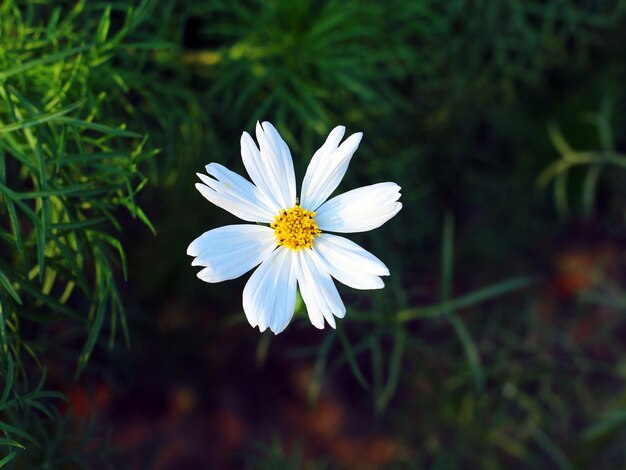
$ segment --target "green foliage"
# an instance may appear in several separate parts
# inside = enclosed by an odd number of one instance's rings
[[[303,153],[310,153],[313,138],[318,138],[329,130],[329,123],[342,121],[361,122],[365,119],[382,119],[409,105],[397,93],[397,86],[411,74],[428,66],[420,61],[424,54],[409,47],[410,35],[417,34],[419,40],[433,35],[438,14],[430,4],[398,1],[371,3],[365,9],[359,1],[292,1],[280,0],[275,2],[233,2],[221,1],[196,4],[188,9],[191,16],[206,19],[198,24],[198,40],[187,56],[202,78],[209,83],[208,97],[218,109],[224,110],[223,118],[228,125],[251,128],[255,121],[270,116],[293,147],[304,146]],[[247,116],[243,124],[238,116]]]
[[[126,257],[119,237],[111,233],[121,231],[124,212],[152,227],[146,215],[136,202],[136,197],[147,181],[139,169],[156,153],[146,148],[147,137],[127,130],[118,120],[124,113],[106,113],[107,108],[123,107],[124,80],[113,65],[117,50],[137,19],[137,13],[131,9],[125,10],[122,21],[112,19],[112,6],[88,7],[85,1],[72,7],[21,5],[6,0],[0,7],[0,250],[0,341],[2,376],[6,382],[1,417],[6,444],[11,449],[6,461],[13,458],[18,448],[30,447],[37,442],[26,430],[36,425],[39,413],[56,420],[51,407],[40,400],[60,397],[59,393],[42,391],[44,374],[33,392],[26,392],[33,362],[40,367],[49,351],[64,347],[59,337],[50,334],[54,325],[68,321],[82,325],[84,346],[77,358],[77,375],[83,371],[107,321],[109,325],[111,345],[120,329],[128,343],[128,332],[116,279],[120,268],[126,278]]]
[[[253,446],[253,450],[247,456],[247,464],[246,468],[254,469],[281,470],[295,470],[305,468],[312,470],[322,470],[332,468],[332,466],[323,460],[313,462],[303,456],[303,444],[298,442],[294,444],[287,450],[279,436],[275,436],[271,442],[258,442]]]
[[[51,401],[63,400],[64,396],[59,392],[43,389],[46,376],[44,369],[37,385],[31,390],[25,389],[26,383],[17,377],[11,356],[3,357],[4,365],[2,376],[6,381],[0,401],[0,429],[4,436],[0,441],[0,446],[8,451],[0,461],[0,467],[11,463],[23,451],[30,450],[20,461],[22,465],[26,464],[30,468],[49,467],[58,468],[70,464],[80,464],[88,459],[93,462],[106,456],[102,455],[102,449],[93,448],[92,441],[97,436],[93,421],[82,425],[75,431],[70,424],[70,416],[60,414],[59,410]]]
[[[543,190],[551,183],[553,183],[554,202],[560,214],[564,217],[569,214],[570,208],[568,184],[572,171],[577,167],[584,167],[585,173],[581,182],[581,188],[575,192],[581,196],[580,202],[583,213],[588,217],[593,213],[597,194],[597,190],[601,175],[609,167],[613,166],[619,169],[626,168],[626,155],[617,151],[614,138],[613,125],[611,120],[612,102],[605,99],[601,110],[596,113],[584,113],[583,121],[594,126],[597,130],[600,150],[575,150],[568,142],[557,125],[553,123],[549,128],[549,134],[555,148],[560,155],[560,159],[551,164],[540,176],[538,182],[539,188]]]
[[[434,110],[437,122],[454,118],[449,112],[466,105],[469,101],[489,104],[503,102],[511,104],[524,95],[530,87],[545,86],[549,79],[550,72],[565,65],[572,70],[583,65],[588,60],[593,47],[601,44],[607,32],[617,27],[626,11],[626,5],[620,0],[598,2],[593,0],[579,1],[559,0],[551,2],[512,0],[494,2],[487,0],[471,1],[456,0],[445,3],[439,38],[441,47],[436,49],[429,58],[433,61],[434,74],[430,78],[437,81],[434,85],[444,96],[446,101],[437,103],[438,110]]]

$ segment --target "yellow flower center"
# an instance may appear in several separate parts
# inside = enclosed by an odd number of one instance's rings
[[[314,220],[315,212],[306,210],[296,205],[289,209],[283,209],[270,225],[274,229],[276,238],[279,245],[283,245],[295,251],[305,248],[311,248],[315,237],[321,233]]]

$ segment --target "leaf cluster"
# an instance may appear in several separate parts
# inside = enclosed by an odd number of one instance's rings
[[[85,1],[69,7],[4,2],[0,6],[0,351],[1,375],[6,382],[1,419],[6,419],[3,430],[12,450],[35,442],[24,429],[36,423],[36,412],[55,418],[48,407],[36,400],[58,397],[57,393],[42,393],[43,375],[32,396],[23,393],[35,366],[40,370],[51,350],[62,348],[63,336],[50,334],[59,324],[80,326],[83,347],[77,355],[76,375],[83,371],[105,325],[109,325],[111,345],[120,329],[128,343],[128,333],[118,287],[119,272],[126,276],[126,256],[118,235],[129,215],[152,227],[146,215],[136,202],[137,195],[148,181],[141,171],[156,152],[146,147],[147,136],[127,130],[122,120],[123,112],[112,114],[106,109],[123,106],[124,80],[115,68],[116,53],[137,20],[137,11],[127,8],[121,16],[111,6],[90,7]],[[12,412],[16,404],[20,405],[21,413]]]

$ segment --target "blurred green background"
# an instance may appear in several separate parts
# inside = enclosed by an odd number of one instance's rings
[[[388,0],[384,2],[344,0],[203,1],[147,0],[140,2],[1,0],[0,9],[0,465],[9,468],[238,468],[295,469],[626,468],[626,185],[626,0]],[[212,161],[244,174],[238,139],[259,120],[271,121],[290,145],[299,182],[314,151],[337,124],[365,136],[338,191],[391,180],[402,186],[403,211],[380,229],[349,237],[382,258],[392,272],[383,291],[357,291],[338,286],[348,311],[336,330],[312,328],[302,305],[284,334],[259,333],[246,323],[240,296],[247,277],[211,286],[198,280],[184,251],[200,233],[238,220],[204,200],[195,189],[196,172]]]

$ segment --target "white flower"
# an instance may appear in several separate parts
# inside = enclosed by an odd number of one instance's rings
[[[353,134],[340,144],[346,129],[341,126],[334,128],[323,145],[312,157],[302,184],[301,197],[297,199],[293,162],[289,149],[272,124],[265,122],[255,127],[260,150],[248,133],[244,132],[240,141],[243,163],[253,183],[217,163],[206,165],[208,175],[198,174],[203,183],[195,186],[206,199],[242,219],[256,224],[230,225],[207,231],[188,245],[187,254],[194,257],[192,264],[205,267],[197,274],[201,280],[212,283],[237,278],[260,264],[248,281],[243,292],[243,307],[249,323],[263,331],[268,327],[276,334],[283,331],[294,314],[297,285],[306,305],[311,324],[322,330],[325,321],[335,329],[335,316],[343,319],[346,310],[332,278],[355,289],[378,289],[385,286],[380,276],[390,275],[388,269],[379,259],[350,240],[327,232],[350,233],[368,231],[378,227],[393,217],[401,208],[399,186],[393,182],[380,183],[352,190],[327,200],[343,178],[349,163],[361,140],[362,133]]]

